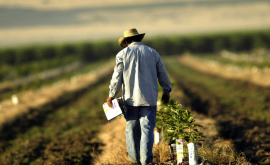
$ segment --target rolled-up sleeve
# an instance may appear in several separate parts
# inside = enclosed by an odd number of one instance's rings
[[[156,65],[157,69],[157,75],[159,83],[163,88],[163,92],[166,93],[170,93],[172,89],[172,87],[171,82],[168,76],[165,68],[161,58],[158,54],[157,57],[157,61]]]
[[[109,88],[110,88],[109,95],[109,97],[115,98],[115,97],[119,92],[121,88],[123,81],[123,56],[122,52],[119,52],[116,56],[116,66],[114,67],[114,71],[112,77]]]

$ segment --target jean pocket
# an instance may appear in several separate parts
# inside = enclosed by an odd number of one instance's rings
[[[144,106],[144,109],[151,110],[157,110],[157,107],[155,106]]]

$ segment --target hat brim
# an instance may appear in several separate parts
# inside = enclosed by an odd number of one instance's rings
[[[141,42],[145,35],[145,33],[141,33],[143,34],[139,34],[127,37],[121,37],[118,42],[120,46],[124,48],[128,46],[125,44],[125,40],[128,38],[136,36],[141,36],[140,40],[139,41]]]

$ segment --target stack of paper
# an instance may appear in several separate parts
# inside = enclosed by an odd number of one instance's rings
[[[109,107],[107,103],[104,103],[103,106],[104,111],[108,121],[109,120],[110,120],[122,114],[122,112],[118,103],[117,99],[113,99],[115,100],[112,100],[113,108]]]

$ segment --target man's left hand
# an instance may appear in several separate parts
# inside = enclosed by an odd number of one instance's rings
[[[108,106],[112,108],[113,107],[112,102],[113,98],[112,97],[108,97],[107,100],[107,102]]]
[[[166,104],[169,102],[170,97],[170,93],[163,93],[162,98],[163,103]]]

